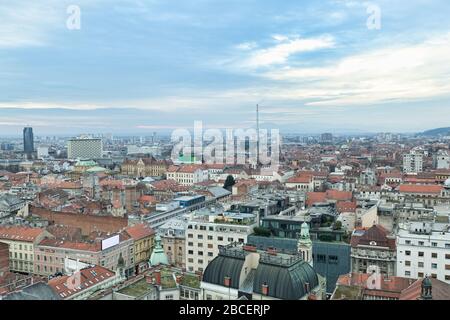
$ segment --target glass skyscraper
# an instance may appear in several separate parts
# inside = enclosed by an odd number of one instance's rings
[[[34,142],[33,129],[30,127],[25,127],[23,131],[24,147],[24,153],[28,155],[31,155],[34,151]]]

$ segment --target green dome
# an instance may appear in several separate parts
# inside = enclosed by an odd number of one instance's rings
[[[161,264],[166,265],[168,265],[168,259],[162,247],[161,242],[161,238],[158,234],[155,239],[156,243],[155,247],[151,255],[150,260],[150,265],[152,266],[156,266]]]

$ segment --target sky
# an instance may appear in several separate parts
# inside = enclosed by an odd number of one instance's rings
[[[157,131],[193,127],[195,121],[202,121],[205,128],[245,128],[255,124],[255,106],[259,103],[262,126],[301,133],[412,132],[450,126],[450,2],[446,0],[379,0],[370,2],[359,0],[329,0],[315,1],[291,0],[119,0],[6,0],[0,2],[0,135],[19,135],[24,125],[32,125],[36,135],[96,133],[132,134],[145,135]],[[74,5],[80,11],[79,20],[72,10]]]

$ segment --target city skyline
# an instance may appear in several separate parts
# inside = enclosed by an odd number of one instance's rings
[[[0,4],[0,15],[3,27],[0,32],[1,66],[0,81],[0,135],[7,135],[20,131],[23,126],[30,125],[43,134],[74,134],[87,131],[145,135],[154,131],[192,127],[195,120],[201,120],[208,126],[221,128],[254,126],[254,108],[258,102],[261,106],[261,125],[299,133],[417,132],[450,125],[449,63],[450,23],[446,17],[448,2],[436,0],[425,5],[420,1],[410,1],[408,5],[379,0],[375,3],[380,12],[380,29],[371,30],[367,25],[373,11],[369,3],[354,1],[324,1],[319,3],[302,1],[265,2],[247,1],[216,2],[200,1],[172,4],[166,1],[79,1],[75,4],[80,10],[80,30],[67,29],[69,1],[30,3],[19,1]]]

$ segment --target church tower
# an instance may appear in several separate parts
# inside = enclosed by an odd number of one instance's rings
[[[301,255],[302,259],[312,266],[313,265],[312,252],[312,242],[310,236],[309,230],[309,226],[305,221],[301,226],[301,230],[299,240],[298,238],[297,249],[299,254]]]

